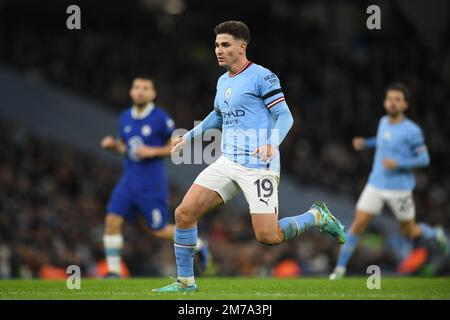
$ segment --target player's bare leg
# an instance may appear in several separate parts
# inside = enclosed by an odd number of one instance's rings
[[[431,227],[424,223],[416,223],[415,218],[410,220],[400,222],[400,228],[403,235],[408,238],[411,239],[421,238],[427,240],[435,241],[441,250],[444,254],[448,254],[450,245],[442,227]]]
[[[357,209],[355,213],[355,218],[351,225],[350,229],[349,230],[353,235],[357,235],[358,236],[362,234],[370,223],[373,217],[373,214]]]
[[[173,224],[167,224],[164,228],[157,230],[152,230],[151,232],[154,237],[165,240],[169,241],[173,241],[174,237],[174,231],[175,225]]]
[[[251,216],[252,224],[256,239],[261,243],[269,245],[273,245],[278,244],[284,241],[285,237],[283,231],[280,227],[278,223],[278,215],[273,213],[252,213]]]
[[[414,219],[406,221],[401,221],[400,224],[400,229],[402,234],[406,237],[410,239],[414,239],[419,237],[421,234],[421,230],[420,226],[416,223]]]
[[[176,260],[178,272],[177,281],[167,286],[152,290],[155,292],[183,292],[196,291],[197,287],[195,283],[193,267],[193,258],[197,241],[197,221],[207,212],[224,203],[223,200],[217,192],[199,185],[193,184],[183,199],[181,204],[175,209],[175,220],[174,243]]]
[[[367,227],[370,223],[373,217],[373,214],[363,211],[359,209],[356,209],[355,214],[355,218],[351,225],[351,226],[347,235],[347,242],[340,249],[337,264],[333,272],[329,278],[332,280],[343,277],[346,272],[346,268],[347,264],[357,245],[360,235],[365,231]]]
[[[180,205],[176,208],[175,213],[176,228],[185,229],[196,227],[198,220],[207,212],[223,204],[223,200],[217,192],[194,183],[187,192]]]
[[[108,274],[107,277],[114,278],[120,277],[121,271],[121,250],[123,246],[123,238],[121,232],[123,222],[123,218],[119,215],[114,213],[108,213],[105,219],[105,229],[103,239],[108,270]]]

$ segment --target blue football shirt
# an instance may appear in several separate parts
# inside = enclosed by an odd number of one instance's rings
[[[154,147],[161,147],[165,145],[170,137],[175,128],[174,122],[168,114],[160,108],[153,104],[149,104],[141,115],[137,116],[133,107],[128,109],[123,112],[120,118],[120,136],[127,148],[124,165],[124,179],[134,187],[150,190],[153,192],[159,192],[164,193],[168,191],[167,181],[165,171],[163,158],[159,157],[148,159],[140,159],[136,154],[136,150],[143,145]]]

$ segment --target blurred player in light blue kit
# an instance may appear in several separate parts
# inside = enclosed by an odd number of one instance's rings
[[[293,124],[293,119],[287,104],[277,76],[269,70],[248,60],[245,53],[250,39],[249,29],[244,23],[236,21],[227,21],[216,26],[215,52],[219,66],[228,69],[218,80],[213,110],[200,124],[183,136],[174,141],[173,153],[179,151],[188,141],[210,129],[222,129],[221,157],[199,174],[175,212],[176,225],[174,246],[178,272],[177,281],[164,287],[153,290],[157,292],[184,292],[197,290],[193,269],[193,255],[197,238],[197,222],[203,214],[231,199],[242,190],[249,207],[254,233],[258,241],[267,245],[275,245],[296,237],[313,226],[328,233],[341,243],[345,243],[345,233],[343,227],[322,202],[315,202],[306,212],[278,220],[278,187],[280,171],[280,158],[278,148]]]
[[[433,228],[424,223],[415,223],[415,209],[412,191],[415,186],[415,179],[411,169],[429,166],[430,160],[421,129],[403,114],[408,109],[409,91],[407,87],[399,83],[395,83],[387,87],[385,95],[384,105],[387,115],[382,117],[379,123],[376,137],[368,138],[357,137],[353,139],[354,150],[360,150],[372,148],[376,148],[372,170],[368,182],[359,198],[356,207],[355,218],[347,234],[347,242],[340,250],[337,265],[330,276],[331,280],[345,276],[346,266],[358,242],[360,236],[364,231],[374,216],[380,214],[385,204],[387,204],[399,222],[403,234],[410,239],[419,238],[436,241],[444,253],[448,252],[449,244],[442,227]]]
[[[121,273],[121,251],[123,244],[121,229],[124,219],[133,221],[138,210],[143,214],[154,236],[166,240],[173,241],[174,225],[168,223],[169,216],[168,207],[168,184],[164,166],[163,157],[170,155],[171,145],[171,135],[175,128],[174,122],[164,110],[156,106],[153,102],[157,95],[153,80],[147,76],[139,76],[134,79],[130,91],[133,106],[122,113],[120,119],[120,138],[116,139],[111,136],[105,136],[101,142],[102,147],[125,157],[125,171],[115,188],[108,203],[104,238],[103,238],[109,277],[119,277]],[[201,268],[205,269],[208,257],[205,243],[199,240],[196,246],[200,259]]]

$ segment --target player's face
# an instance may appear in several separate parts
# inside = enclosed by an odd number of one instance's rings
[[[138,106],[142,106],[147,104],[153,101],[156,97],[156,91],[153,82],[149,80],[143,79],[135,79],[132,84],[130,91],[130,96],[134,104]]]
[[[402,91],[396,90],[388,90],[384,102],[384,106],[386,111],[388,115],[393,117],[397,116],[401,114],[407,109],[408,105],[408,104]]]
[[[236,63],[241,56],[245,54],[246,43],[243,40],[235,39],[232,35],[223,33],[225,34],[219,34],[216,36],[215,47],[215,53],[218,60],[219,66],[224,67],[229,67]]]

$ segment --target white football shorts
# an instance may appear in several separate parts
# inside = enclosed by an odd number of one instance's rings
[[[225,203],[233,198],[242,190],[249,207],[250,213],[259,213],[278,214],[278,195],[279,173],[269,170],[247,168],[224,157],[220,156],[215,162],[207,167],[199,174],[194,183],[215,191],[220,195]]]
[[[380,189],[368,184],[367,184],[361,194],[357,203],[356,208],[363,211],[376,215],[380,214],[385,204],[387,204],[395,216],[399,221],[407,221],[413,219],[415,216],[415,207],[412,194],[412,190],[394,190]]]

